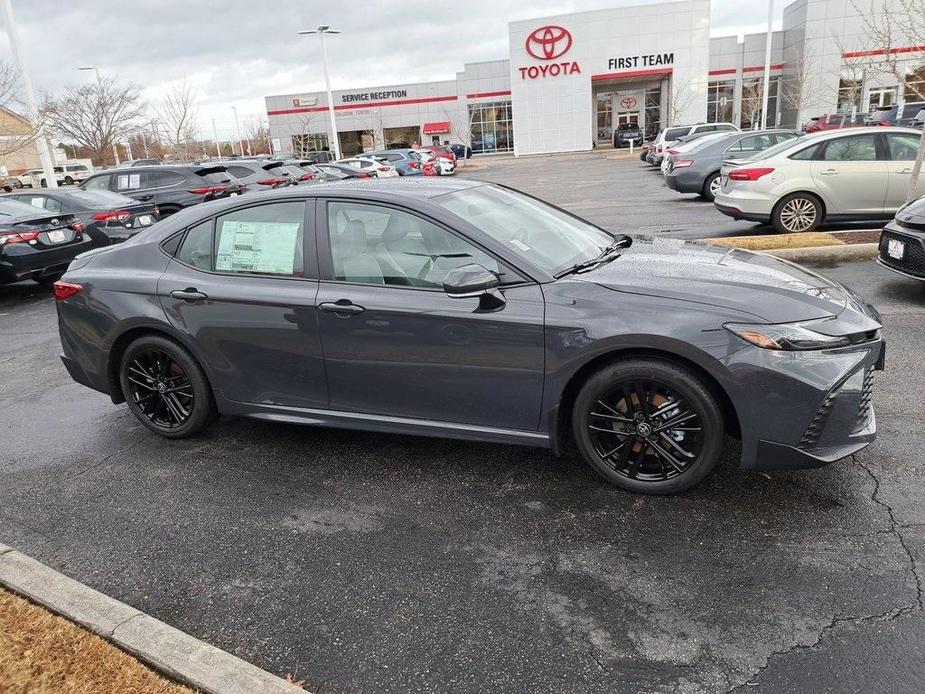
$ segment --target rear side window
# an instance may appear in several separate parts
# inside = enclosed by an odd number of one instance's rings
[[[232,175],[238,178],[243,178],[252,175],[253,171],[245,167],[236,165],[232,165],[227,167],[227,171]]]
[[[894,161],[916,161],[921,136],[902,133],[889,133],[887,136],[888,147],[890,155],[890,159]]]
[[[108,190],[109,186],[110,176],[106,175],[102,175],[90,179],[84,183],[84,188],[90,190]]]
[[[115,178],[116,183],[115,188],[119,192],[137,190],[142,188],[142,173],[125,173],[123,174],[117,174]]]
[[[817,144],[798,151],[789,157],[791,160],[806,161],[811,160],[815,158],[820,146]]]
[[[200,175],[203,179],[211,183],[228,183],[233,180],[227,171],[213,171],[206,173]]]
[[[303,202],[279,202],[237,210],[217,218],[215,240],[215,267],[216,271],[247,274],[264,274],[297,277],[304,276],[304,258],[302,234],[305,206]]]
[[[165,171],[157,171],[155,172],[144,172],[142,176],[143,187],[167,187],[181,184],[186,180],[180,173]]]
[[[688,135],[692,129],[689,127],[684,128],[673,128],[666,130],[664,137],[664,141],[668,142],[679,138]]]
[[[859,136],[845,137],[825,142],[825,148],[822,154],[822,161],[877,161],[876,137],[872,135],[857,135]]]
[[[204,270],[212,270],[212,219],[190,228],[187,232],[177,255],[178,260],[186,264]]]

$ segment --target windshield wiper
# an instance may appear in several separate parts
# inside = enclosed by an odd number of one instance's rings
[[[554,274],[554,278],[558,279],[570,274],[578,274],[588,270],[602,263],[612,261],[621,255],[615,251],[629,247],[632,243],[632,239],[628,236],[623,236],[618,239],[602,250],[600,254],[594,258],[577,263]]]

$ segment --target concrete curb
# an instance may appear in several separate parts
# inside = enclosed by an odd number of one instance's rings
[[[169,677],[209,694],[306,694],[304,690],[249,663],[189,635],[127,605],[75,581],[10,547],[0,544],[0,585],[31,600],[101,636]]]
[[[796,262],[837,262],[870,260],[878,256],[878,243],[862,243],[860,244],[849,244],[829,246],[821,246],[802,248],[794,248],[772,249],[760,252]]]

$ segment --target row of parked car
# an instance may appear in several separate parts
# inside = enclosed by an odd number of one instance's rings
[[[457,155],[447,146],[382,150],[334,161],[329,152],[312,153],[301,158],[260,156],[169,165],[155,160],[134,161],[123,167],[97,171],[80,181],[54,189],[39,186],[15,188],[0,196],[0,285],[28,279],[50,285],[62,275],[73,258],[83,251],[124,241],[162,218],[197,204],[263,190],[341,180],[455,174]]]

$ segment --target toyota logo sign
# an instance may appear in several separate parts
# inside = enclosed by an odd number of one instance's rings
[[[633,97],[626,97],[621,100],[620,104],[622,108],[626,109],[630,109],[635,108],[637,104],[637,100]]]
[[[570,48],[572,44],[572,35],[565,27],[554,25],[547,25],[536,29],[528,35],[525,44],[525,48],[528,54],[539,60],[552,60],[565,54]]]

